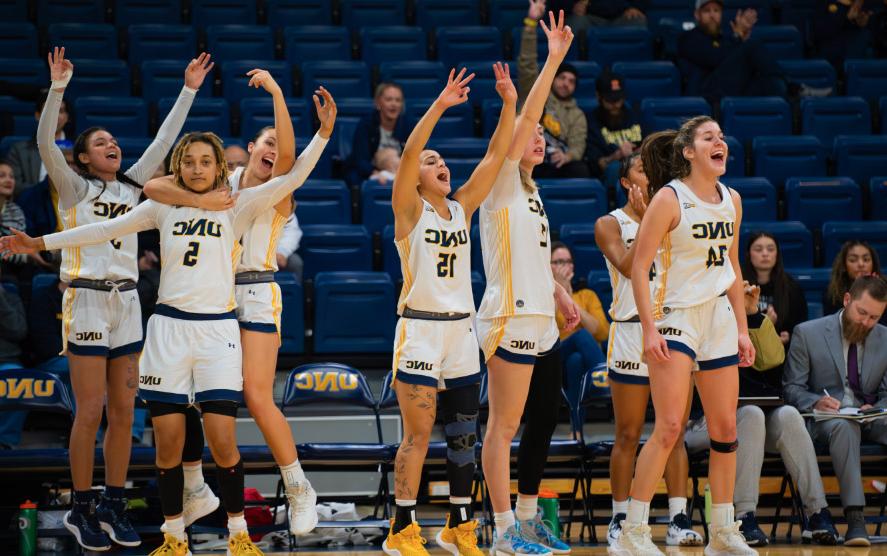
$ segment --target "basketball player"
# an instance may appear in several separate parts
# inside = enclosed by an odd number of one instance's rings
[[[595,240],[605,257],[614,296],[610,309],[611,325],[607,360],[608,374],[616,426],[615,440],[610,459],[610,479],[612,492],[613,516],[608,529],[608,542],[611,546],[618,540],[622,521],[626,516],[636,453],[646,416],[646,410],[650,395],[647,366],[642,357],[642,334],[629,278],[634,255],[633,243],[649,201],[648,183],[639,151],[622,160],[620,183],[627,191],[629,199],[624,206],[598,219],[595,225]],[[694,531],[686,510],[688,466],[687,454],[683,441],[676,441],[665,469],[666,482],[669,490],[669,510],[670,522],[667,529],[666,544],[676,546],[694,546],[702,544],[703,538]],[[651,289],[655,270],[650,269]],[[656,133],[646,141],[655,140]]]
[[[555,303],[567,319],[567,327],[572,328],[578,323],[578,311],[574,302],[564,289],[555,283],[550,268],[550,236],[547,218],[537,190],[530,176],[533,167],[544,160],[544,140],[539,122],[555,73],[566,54],[573,38],[570,28],[564,25],[564,13],[560,11],[557,22],[553,13],[549,14],[551,27],[540,24],[548,38],[548,58],[531,90],[517,121],[507,156],[492,191],[483,202],[480,211],[481,240],[487,284],[478,315],[477,333],[489,371],[489,394],[490,412],[482,456],[484,471],[495,516],[495,525],[492,554],[502,556],[512,554],[552,554],[548,548],[522,538],[510,502],[510,446],[523,413],[536,357],[546,354],[556,347],[559,335],[555,317]],[[546,450],[547,446],[539,446],[536,450]]]
[[[739,195],[719,182],[726,169],[728,150],[718,123],[705,115],[689,119],[661,148],[642,151],[643,162],[654,196],[638,230],[631,276],[632,288],[642,329],[643,342],[656,418],[653,432],[638,457],[626,518],[622,524],[622,534],[608,552],[621,555],[662,554],[651,540],[648,522],[649,505],[670,453],[684,426],[686,401],[690,394],[690,373],[698,366],[694,377],[708,421],[711,440],[709,472],[712,499],[707,556],[758,554],[747,546],[734,518],[732,505],[735,474],[736,427],[735,418],[738,395],[738,364],[750,365],[754,360],[754,348],[749,340],[743,302],[743,288],[735,238],[741,222],[741,201]],[[661,244],[661,250],[652,300],[649,291],[649,270]]]
[[[125,513],[124,485],[130,458],[134,399],[138,383],[138,355],[141,350],[143,333],[138,293],[137,238],[133,233],[106,242],[63,250],[60,279],[68,284],[63,301],[63,351],[68,359],[73,393],[77,409],[70,437],[69,454],[73,485],[72,508],[64,517],[64,524],[84,549],[96,551],[110,550],[112,541],[125,546],[137,546],[142,542]],[[150,178],[163,161],[181,129],[195,95],[212,66],[208,53],[190,61],[184,73],[184,87],[157,135],[140,159],[124,173],[121,169],[122,153],[114,136],[102,127],[90,127],[76,138],[73,149],[77,173],[69,167],[55,140],[56,123],[65,88],[73,75],[74,65],[65,56],[65,49],[56,47],[48,56],[52,83],[37,129],[38,150],[58,198],[58,208],[65,229],[114,219],[135,208],[141,195],[141,184]],[[94,444],[107,399],[107,427],[103,447],[106,470],[106,487],[100,500],[91,489],[94,465]]]
[[[451,70],[446,87],[415,127],[406,142],[392,190],[392,206],[395,217],[395,241],[400,257],[404,283],[399,302],[393,365],[394,385],[403,419],[404,436],[395,461],[396,514],[382,549],[391,556],[427,555],[416,517],[416,500],[429,439],[436,417],[436,402],[440,400],[447,443],[447,473],[450,491],[450,507],[446,526],[437,536],[437,544],[455,556],[482,556],[477,544],[477,521],[472,518],[471,486],[474,478],[480,372],[477,341],[473,328],[474,301],[472,296],[469,227],[472,216],[490,190],[503,163],[513,133],[517,95],[506,64],[495,63],[496,89],[504,104],[486,154],[465,184],[448,199],[451,190],[449,170],[441,154],[424,148],[437,122],[447,108],[466,102],[472,75]]]

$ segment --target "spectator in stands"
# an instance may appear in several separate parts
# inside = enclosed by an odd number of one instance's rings
[[[751,284],[760,286],[760,309],[773,323],[784,346],[789,343],[792,331],[796,325],[807,320],[808,316],[806,300],[799,284],[784,270],[781,252],[775,236],[767,232],[757,231],[750,236],[743,268],[743,275]]]
[[[228,168],[229,173],[233,173],[238,168],[246,166],[249,160],[249,154],[244,148],[239,145],[230,145],[225,148],[224,152],[226,164]]]
[[[386,169],[376,166],[376,156],[380,149],[393,149],[399,157],[409,132],[403,112],[404,98],[402,88],[395,83],[383,82],[376,87],[374,95],[376,110],[365,116],[359,121],[355,130],[352,150],[346,162],[346,177],[351,185],[359,184],[377,172]]]
[[[785,370],[784,383],[784,399],[802,412],[818,411],[832,413],[844,408],[857,408],[862,411],[872,408],[887,408],[887,328],[877,322],[887,308],[887,282],[879,276],[861,276],[855,280],[843,300],[844,308],[836,314],[803,323],[796,327]],[[887,419],[882,418],[866,423],[842,419],[819,420],[811,424],[811,433],[815,442],[828,444],[834,469],[839,481],[841,500],[848,525],[843,544],[853,546],[869,546],[863,512],[865,497],[862,486],[859,443],[863,440],[887,445]]]
[[[869,27],[874,2],[863,0],[817,0],[812,25],[813,43],[818,56],[829,61],[839,73],[843,73],[843,60],[853,58],[865,58],[871,55],[872,36]]]
[[[395,148],[383,147],[377,150],[373,158],[373,165],[375,169],[369,178],[384,185],[393,180],[400,164],[400,154]]]
[[[646,27],[647,21],[644,11],[646,2],[635,0],[577,0],[567,3],[572,5],[565,10],[569,14],[567,21],[575,33],[585,32],[590,26],[635,26]],[[540,2],[544,5],[544,0],[534,0]]]
[[[844,244],[833,262],[830,282],[826,291],[823,295],[823,314],[826,315],[834,313],[842,309],[844,296],[854,281],[860,276],[881,275],[881,271],[878,253],[867,242],[859,240],[851,240]],[[880,324],[887,325],[887,314],[881,320]]]
[[[0,285],[0,368],[11,366],[21,367],[21,351],[20,342],[25,338],[27,331],[25,312],[21,300],[17,294],[10,292]]]
[[[11,229],[22,230],[26,229],[26,220],[23,210],[12,199],[16,184],[13,167],[7,161],[0,161],[0,235],[11,235]],[[29,256],[20,254],[7,254],[0,257],[4,272],[15,275],[16,284],[20,281],[24,265],[28,264]]]
[[[16,189],[15,193],[16,197],[23,191],[43,180],[48,176],[45,166],[42,162],[39,154],[35,135],[27,140],[16,143],[12,145],[8,154],[8,159],[15,172]],[[64,128],[68,121],[68,114],[66,102],[62,101],[56,126],[55,137],[56,144],[64,148],[71,148],[72,144],[66,139]],[[38,122],[48,95],[44,92],[36,105],[35,118]]]
[[[291,217],[285,224],[277,245],[276,256],[279,269],[288,271],[295,275],[295,276],[301,282],[303,270],[303,262],[300,256],[297,252],[303,234],[298,222],[297,214],[294,212]]]
[[[621,75],[605,72],[596,80],[596,88],[599,105],[592,114],[588,145],[588,159],[594,175],[604,175],[608,183],[617,184],[620,167],[619,162],[633,153],[642,140],[642,130],[638,119],[634,113],[625,103],[624,81]]]
[[[770,96],[787,96],[787,82],[779,66],[760,41],[749,40],[757,20],[757,11],[751,8],[739,10],[730,25],[731,30],[726,35],[722,31],[723,0],[696,0],[694,14],[697,24],[696,28],[681,33],[678,43],[679,63],[687,83],[687,94],[701,94],[713,103],[725,96],[751,95]]]
[[[24,212],[26,220],[27,233],[33,236],[44,235],[62,230],[61,221],[58,212],[58,196],[56,188],[52,183],[51,179],[48,175],[33,186],[23,191],[17,198],[17,202]],[[62,153],[69,167],[77,172],[77,167],[74,161],[72,148],[63,148]]]
[[[56,358],[63,349],[62,335],[63,309],[62,298],[68,285],[57,279],[46,288],[33,291],[28,313],[28,342],[33,363],[39,365]]]
[[[587,144],[588,126],[586,116],[576,102],[574,95],[578,80],[578,72],[570,63],[562,62],[556,72],[546,104],[541,122],[544,130],[545,145],[545,161],[534,169],[533,177],[537,179],[552,178],[582,178],[591,176],[584,158]],[[538,21],[545,13],[545,2],[537,0],[531,2],[523,30],[518,61],[520,104],[524,102],[539,73],[537,43],[537,29]]]

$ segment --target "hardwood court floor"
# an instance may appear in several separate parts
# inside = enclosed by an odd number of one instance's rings
[[[791,555],[804,556],[887,556],[887,545],[875,545],[869,548],[819,547],[798,544],[770,546],[758,549],[759,556],[787,556]],[[371,554],[385,554],[380,550],[354,550],[350,551],[343,551],[295,552],[291,553],[279,552],[265,554],[277,556],[329,556],[333,554],[337,556],[367,556]],[[605,546],[574,546],[571,555],[576,556],[605,556],[607,551]],[[660,547],[665,551],[668,556],[703,556],[703,547],[693,548]],[[429,548],[430,554],[434,556],[446,556],[450,553],[436,547]]]

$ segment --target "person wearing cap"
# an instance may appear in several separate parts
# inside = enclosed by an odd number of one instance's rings
[[[588,134],[588,124],[585,114],[575,101],[574,94],[578,80],[578,73],[574,65],[564,62],[557,69],[545,107],[541,123],[543,127],[546,144],[545,161],[534,169],[533,178],[579,178],[590,177],[589,168],[584,159]],[[523,103],[538,75],[537,32],[537,23],[545,11],[545,0],[530,0],[528,14],[525,18],[518,61],[519,85],[519,104]]]
[[[605,176],[607,181],[617,185],[620,161],[633,153],[643,138],[640,123],[633,111],[626,105],[624,82],[622,76],[607,71],[600,75],[596,81],[596,88],[599,105],[591,114],[590,130],[588,144],[588,160],[594,174]]]

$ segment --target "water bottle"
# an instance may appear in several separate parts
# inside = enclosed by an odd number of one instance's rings
[[[705,519],[706,523],[711,523],[711,513],[712,501],[710,487],[707,482],[704,489],[705,507]]]
[[[548,489],[541,489],[538,494],[538,506],[542,511],[542,520],[554,534],[555,536],[560,537],[559,506],[558,494]]]
[[[20,507],[18,522],[19,532],[19,556],[34,556],[36,553],[37,537],[37,508],[36,504],[27,499]]]

